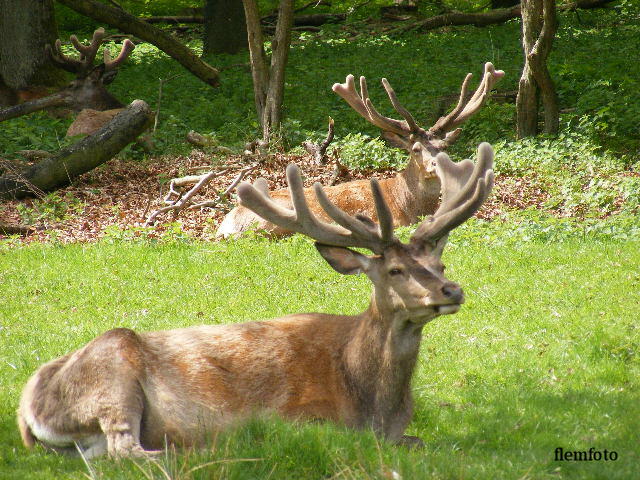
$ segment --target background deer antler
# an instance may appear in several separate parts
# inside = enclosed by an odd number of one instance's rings
[[[75,35],[70,35],[70,40],[75,49],[79,52],[79,58],[74,58],[64,54],[61,47],[61,41],[57,39],[53,48],[48,43],[45,47],[52,60],[56,65],[65,70],[76,75],[78,79],[85,78],[95,69],[94,62],[99,48],[103,43],[105,36],[105,30],[99,27],[94,33],[89,45],[82,44]],[[112,60],[109,51],[105,48],[103,56],[104,73],[113,71],[119,67],[126,59],[136,46],[129,39],[125,39],[122,45],[120,53],[116,58]]]
[[[360,93],[357,92],[353,75],[348,75],[344,84],[337,83],[332,86],[333,91],[341,97],[359,114],[369,122],[383,130],[383,137],[395,145],[411,151],[416,141],[428,147],[431,153],[435,154],[454,143],[460,133],[455,129],[478,111],[487,100],[494,85],[505,73],[500,70],[496,70],[492,63],[486,62],[484,69],[484,74],[481,82],[471,98],[467,98],[468,87],[472,74],[468,73],[462,85],[459,102],[452,112],[440,118],[432,127],[427,130],[418,126],[415,120],[408,110],[402,106],[386,78],[382,78],[382,83],[394,108],[401,116],[403,120],[394,119],[381,115],[375,108],[369,97],[367,85],[365,76],[360,77]]]

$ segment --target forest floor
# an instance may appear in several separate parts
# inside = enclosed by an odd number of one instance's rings
[[[0,206],[0,219],[7,224],[27,224],[34,229],[24,240],[28,242],[56,239],[63,242],[92,241],[102,238],[107,228],[133,229],[142,235],[142,226],[153,211],[164,206],[163,199],[168,191],[170,179],[178,177],[201,174],[212,168],[210,155],[194,149],[188,156],[158,157],[143,161],[114,159],[107,164],[84,175],[67,187],[49,195],[42,195],[33,199],[6,202]],[[489,220],[509,210],[531,207],[543,209],[547,198],[543,185],[532,178],[513,178],[498,174],[493,195],[476,216]],[[213,239],[217,227],[225,215],[236,204],[233,193],[231,199],[218,202],[215,207],[181,210],[176,217],[171,211],[160,215],[155,225],[145,232],[146,236],[162,235],[167,229],[176,227],[192,237],[206,240]],[[273,154],[263,158],[255,169],[247,173],[245,180],[252,181],[259,177],[266,177],[272,190],[286,187],[285,170],[287,163],[296,163],[302,168],[306,187],[318,182],[328,185],[334,177],[335,165],[332,161],[325,165],[315,165],[307,155]],[[241,168],[247,165],[245,157],[230,156],[216,168],[222,172],[197,194],[197,202],[215,198],[231,184]],[[396,171],[389,169],[376,170],[355,170],[344,172],[335,179],[336,183],[371,177],[384,178],[395,175]]]

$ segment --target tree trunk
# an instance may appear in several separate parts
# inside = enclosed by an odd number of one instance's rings
[[[18,95],[9,92],[30,86],[58,86],[65,82],[65,74],[53,65],[45,51],[45,45],[54,43],[57,37],[57,31],[52,0],[23,0],[19,2],[12,0],[0,0],[0,59],[0,84],[5,105],[15,103]]]
[[[522,40],[525,59],[525,63],[519,85],[517,101],[517,138],[536,135],[537,131],[539,100],[541,95],[544,110],[544,132],[550,134],[558,133],[559,126],[559,111],[556,91],[546,64],[547,59],[551,49],[557,26],[555,4],[555,0],[522,0]]]
[[[237,0],[206,0],[204,12],[204,22],[205,20],[203,53],[204,55],[225,53],[234,54],[243,49],[247,48],[247,39],[245,15],[242,3]]]
[[[259,11],[255,0],[243,0],[247,25],[247,34],[250,53],[256,110],[263,132],[263,140],[268,142],[272,133],[279,128],[282,115],[282,106],[284,94],[284,87],[285,69],[288,57],[293,16],[293,0],[280,0],[278,18],[275,35],[272,41],[272,55],[270,67],[267,63]]]
[[[131,15],[124,10],[109,6],[95,0],[57,0],[62,4],[81,14],[100,22],[105,23],[153,44],[180,63],[193,74],[204,82],[212,86],[219,86],[218,71],[203,61],[182,43],[176,40],[170,35]]]
[[[263,138],[268,141],[270,133],[279,128],[282,116],[282,108],[284,97],[285,69],[287,64],[290,45],[293,16],[293,0],[281,0],[279,8],[278,20],[274,37],[272,40],[272,48],[273,52],[271,60],[269,88],[268,89],[265,107],[265,112],[263,112]]]
[[[31,196],[40,191],[51,191],[66,185],[78,176],[89,171],[111,159],[126,146],[137,138],[142,132],[148,128],[152,120],[152,113],[146,103],[140,100],[136,100],[98,131],[74,144],[61,150],[56,154],[29,168],[17,178],[13,175],[6,175],[0,178],[0,198],[10,199]]]

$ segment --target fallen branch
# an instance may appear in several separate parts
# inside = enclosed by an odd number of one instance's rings
[[[0,178],[0,198],[12,199],[30,196],[39,191],[51,191],[67,184],[80,175],[89,171],[112,158],[148,128],[152,120],[152,114],[147,104],[141,100],[135,100],[108,123],[91,135],[45,159],[18,175],[5,175]]]
[[[81,14],[100,22],[103,22],[148,42],[154,45],[177,61],[193,74],[204,82],[214,87],[219,85],[219,78],[217,70],[203,61],[192,50],[163,31],[121,9],[112,7],[95,0],[57,0],[62,4]]]
[[[167,212],[172,211],[175,219],[184,208],[191,209],[209,207],[214,207],[224,200],[239,183],[243,179],[245,174],[257,167],[257,163],[256,164],[243,168],[223,193],[219,194],[216,200],[210,200],[194,204],[192,198],[205,186],[214,178],[222,175],[228,172],[229,168],[219,171],[214,171],[201,175],[189,176],[172,179],[170,183],[169,190],[163,201],[169,205],[155,210],[145,221],[144,226],[150,226],[154,224],[158,216]],[[190,190],[183,195],[177,188],[188,185],[196,183]],[[170,198],[173,196],[177,197],[174,199]]]
[[[0,235],[21,235],[25,236],[30,234],[36,231],[34,227],[19,225],[12,225],[0,223]]]
[[[295,16],[292,24],[296,27],[317,27],[329,23],[339,23],[346,19],[347,14],[332,14],[325,13],[321,14],[312,14]],[[204,16],[196,15],[190,15],[188,16],[160,16],[138,17],[138,20],[143,21],[149,24],[163,23],[172,24],[204,24]],[[277,16],[271,16],[261,18],[261,24],[266,27],[272,27],[277,20]]]
[[[400,33],[414,30],[418,30],[422,31],[435,29],[447,26],[455,26],[472,25],[481,27],[504,22],[521,16],[521,7],[518,5],[510,8],[495,9],[488,12],[478,13],[452,12],[432,17],[395,28],[387,31],[386,33]],[[562,5],[558,5],[557,11],[570,11],[578,9],[590,9],[603,7],[615,0],[580,0]]]

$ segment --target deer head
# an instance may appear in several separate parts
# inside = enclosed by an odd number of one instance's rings
[[[136,46],[129,40],[125,38],[120,53],[116,58],[112,60],[108,50],[104,48],[103,62],[97,65],[93,65],[97,53],[104,40],[105,31],[102,27],[94,31],[90,45],[83,45],[74,34],[70,36],[70,40],[75,49],[79,52],[79,58],[75,58],[65,55],[62,51],[60,39],[55,41],[55,49],[46,44],[46,49],[54,63],[61,68],[77,76],[67,89],[69,93],[68,103],[77,110],[88,108],[99,110],[106,110],[124,106],[104,88],[115,79],[118,67],[123,63]]]
[[[298,167],[292,164],[287,167],[287,177],[293,206],[291,210],[270,199],[265,179],[259,179],[252,185],[243,182],[238,188],[240,203],[274,224],[292,231],[301,233],[315,240],[317,249],[335,270],[343,274],[365,273],[375,285],[374,298],[375,307],[384,318],[391,316],[421,324],[439,315],[456,312],[464,300],[463,292],[458,285],[446,279],[440,257],[449,233],[478,210],[488,195],[493,185],[493,149],[486,143],[479,145],[477,164],[467,160],[456,164],[443,152],[436,156],[435,169],[442,185],[442,201],[437,211],[422,222],[406,244],[399,241],[393,234],[393,218],[376,179],[370,181],[377,214],[378,224],[362,215],[351,216],[331,203],[319,182],[314,185],[315,194],[319,203],[326,213],[337,225],[327,223],[318,219],[311,211],[306,200]],[[374,255],[365,255],[348,247],[369,249]]]
[[[461,132],[459,126],[477,112],[487,101],[495,84],[505,73],[501,70],[496,70],[492,63],[486,62],[484,69],[484,74],[479,86],[473,94],[469,96],[468,91],[472,73],[467,74],[462,84],[459,100],[455,108],[448,115],[441,117],[428,131],[420,127],[407,109],[403,107],[386,78],[381,79],[383,86],[394,108],[403,120],[388,118],[378,112],[369,97],[365,76],[360,76],[360,93],[356,90],[354,75],[348,75],[344,84],[333,84],[332,90],[341,97],[364,119],[382,130],[382,136],[391,144],[407,150],[411,156],[423,169],[427,177],[435,177],[435,165],[434,160],[437,154],[444,151],[457,140]]]

